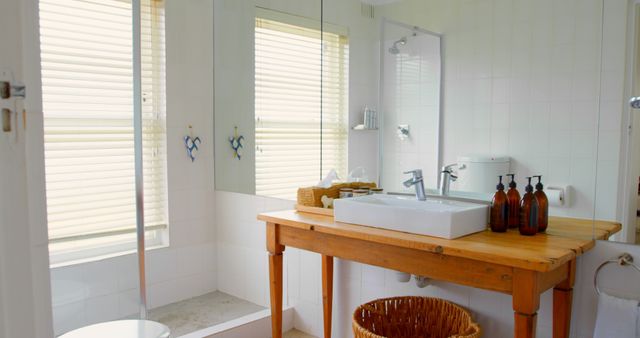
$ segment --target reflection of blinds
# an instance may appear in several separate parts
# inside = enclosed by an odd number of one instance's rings
[[[324,176],[332,169],[336,169],[341,178],[346,179],[347,172],[348,116],[348,68],[348,42],[346,36],[325,32],[323,34],[324,53],[323,58],[322,126],[323,131],[322,140],[322,171]]]
[[[53,259],[63,260],[83,258],[123,251],[135,248],[135,226],[136,222],[133,129],[132,30],[131,2],[122,0],[40,0],[41,45],[45,148],[46,184],[50,246]],[[155,229],[166,228],[167,221],[166,200],[166,169],[164,15],[163,2],[156,0],[142,0],[142,67],[145,210],[146,226]],[[148,231],[147,238],[159,240],[158,231]]]
[[[298,187],[313,185],[319,180],[321,170],[325,173],[331,168],[336,168],[343,177],[346,170],[346,138],[348,52],[347,37],[336,34],[324,32],[324,61],[320,54],[321,34],[319,30],[256,17],[255,38],[255,105],[256,127],[256,194],[293,199]],[[323,74],[324,87],[322,113],[323,129],[322,164],[320,151],[321,87],[320,74]]]

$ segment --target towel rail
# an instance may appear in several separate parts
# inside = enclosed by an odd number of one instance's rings
[[[603,267],[607,265],[612,263],[616,263],[620,266],[628,266],[633,267],[636,271],[640,272],[640,267],[634,264],[634,260],[632,256],[628,253],[622,253],[617,259],[613,259],[603,262],[596,270],[594,276],[594,282],[593,280],[595,291],[596,289],[597,295],[601,293],[597,282],[599,273]]]

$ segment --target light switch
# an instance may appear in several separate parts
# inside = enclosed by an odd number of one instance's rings
[[[5,132],[11,132],[12,127],[11,120],[11,110],[4,108],[2,110],[2,130]]]

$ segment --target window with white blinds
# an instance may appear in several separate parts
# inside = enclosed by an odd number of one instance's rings
[[[131,0],[40,0],[40,33],[44,122],[46,189],[51,263],[57,263],[124,252],[135,249],[135,231],[136,221],[133,110],[132,15]],[[159,0],[142,0],[142,79],[143,115],[144,203],[146,236],[149,246],[164,244],[167,239],[166,144],[164,3]]]
[[[260,16],[255,19],[255,80],[256,194],[295,200],[297,188],[316,184],[320,178],[333,168],[342,176],[346,176],[347,160],[348,68],[348,40],[345,34],[320,31],[318,22],[284,14],[259,11]]]

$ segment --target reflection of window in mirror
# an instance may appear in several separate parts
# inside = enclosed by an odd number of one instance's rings
[[[320,31],[320,22],[279,12],[258,9],[255,24],[255,85],[256,195],[294,199],[298,188],[316,184],[321,177],[334,168],[344,179],[347,170],[348,58],[348,39],[346,33],[338,30]]]

